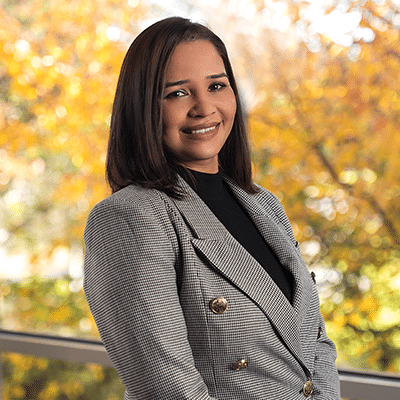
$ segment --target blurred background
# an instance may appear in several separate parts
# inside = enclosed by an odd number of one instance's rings
[[[82,289],[83,231],[90,208],[110,193],[104,178],[104,166],[111,108],[119,72],[125,52],[138,33],[161,18],[177,15],[208,25],[227,45],[248,117],[251,140],[255,181],[275,193],[283,203],[306,261],[316,277],[328,333],[338,346],[338,365],[345,368],[400,373],[400,78],[400,0],[395,0],[174,0],[1,0],[0,12],[0,329],[94,339],[99,337]],[[2,399],[123,399],[123,388],[114,370],[95,364],[80,364],[5,352],[1,355]]]

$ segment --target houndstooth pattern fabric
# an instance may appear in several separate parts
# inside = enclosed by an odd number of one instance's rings
[[[259,263],[238,243],[185,181],[180,178],[179,184],[187,194],[183,200],[175,200],[158,191],[131,186],[122,189],[96,205],[89,215],[85,232],[84,290],[107,353],[126,387],[125,400],[298,400],[306,398],[302,389],[307,379],[312,381],[315,391],[307,398],[315,400],[340,400],[339,381],[335,365],[336,353],[335,346],[327,336],[320,312],[316,287],[304,262],[285,212],[276,197],[263,188],[255,195],[249,195],[226,177],[228,184],[280,261],[294,276],[294,296],[292,305]],[[208,303],[219,296],[228,300],[228,309],[222,314],[213,313]],[[237,371],[231,367],[237,360],[247,360],[248,367]],[[323,329],[319,338],[319,328]]]

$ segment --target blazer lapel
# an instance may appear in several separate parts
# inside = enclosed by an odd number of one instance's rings
[[[271,247],[277,256],[282,266],[290,271],[294,278],[293,306],[296,313],[296,317],[295,321],[299,329],[309,307],[311,300],[313,283],[306,265],[299,250],[291,240],[282,222],[270,206],[265,205],[261,207],[258,201],[244,191],[228,178],[226,180],[234,194],[239,201],[246,210],[265,240]]]
[[[295,288],[294,286],[293,306],[298,315],[300,323],[308,307],[311,296],[312,283],[306,266],[303,259],[288,235],[284,226],[270,206],[262,207],[253,197],[249,195],[228,178],[226,180],[235,196],[247,212],[266,242],[268,243],[277,256],[282,266],[290,271],[294,278]]]
[[[183,200],[173,200],[182,215],[192,230],[195,237],[192,241],[193,246],[206,257],[214,268],[243,292],[263,311],[277,330],[295,357],[304,365],[300,342],[299,331],[301,320],[300,314],[302,310],[307,308],[304,304],[304,295],[305,289],[300,275],[296,250],[272,210],[264,210],[251,196],[227,179],[228,184],[239,201],[248,213],[264,238],[275,252],[282,265],[290,270],[294,277],[295,284],[294,293],[294,302],[292,306],[276,284],[264,269],[241,245],[227,230],[200,198],[181,177],[179,183],[186,194]],[[296,330],[291,327],[296,324]]]

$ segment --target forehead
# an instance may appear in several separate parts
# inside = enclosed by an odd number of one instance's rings
[[[187,79],[197,77],[199,78],[221,73],[226,72],[222,58],[215,49],[214,45],[207,41],[202,40],[198,40],[193,42],[184,42],[179,44],[176,48],[171,58],[166,74],[167,80]]]

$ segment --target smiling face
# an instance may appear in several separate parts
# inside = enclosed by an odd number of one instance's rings
[[[200,172],[213,173],[218,172],[218,155],[232,129],[236,111],[236,98],[226,73],[223,61],[213,45],[209,41],[198,40],[193,42],[181,43],[175,49],[166,73],[166,85],[163,100],[163,112],[162,116],[163,128],[163,142],[165,146],[179,164]]]

